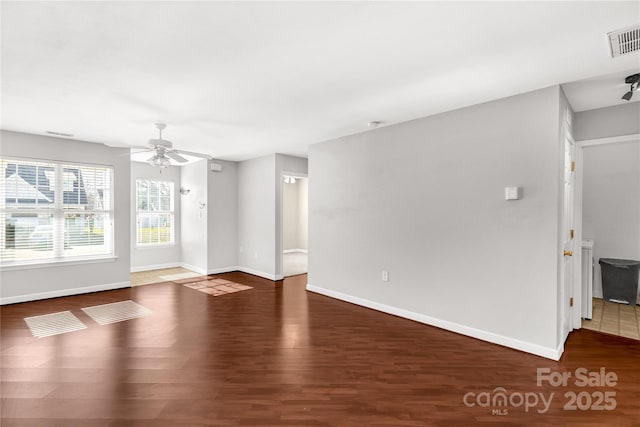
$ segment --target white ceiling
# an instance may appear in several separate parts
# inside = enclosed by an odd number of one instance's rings
[[[589,110],[623,104],[630,102],[636,102],[640,101],[640,92],[635,92],[630,101],[625,101],[621,99],[622,95],[630,90],[630,85],[625,83],[625,77],[640,72],[640,60],[636,68],[620,72],[595,77],[568,83],[563,85],[563,89],[573,108],[576,112]]]
[[[1,2],[2,129],[41,134],[48,130],[74,134],[76,139],[113,144],[142,145],[157,135],[153,123],[160,121],[169,124],[164,134],[177,148],[209,154],[221,159],[240,160],[276,152],[305,156],[310,143],[367,130],[368,121],[379,120],[391,124],[561,83],[597,78],[565,87],[576,111],[608,105],[626,89],[610,83],[612,93],[600,92],[588,97],[579,89],[603,75],[624,75],[640,71],[640,53],[611,59],[606,32],[638,24],[640,13],[640,2],[135,2]]]

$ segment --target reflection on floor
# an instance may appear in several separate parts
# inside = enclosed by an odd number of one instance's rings
[[[307,253],[297,252],[290,253],[283,253],[283,275],[286,277],[303,274],[307,273],[308,265],[308,257]]]
[[[252,287],[220,278],[210,278],[207,280],[194,282],[192,283],[185,283],[183,286],[214,296],[218,296],[250,289],[254,289]]]
[[[162,269],[131,273],[130,277],[131,285],[133,286],[137,286],[168,281],[166,277],[161,277],[163,276],[184,275],[192,272],[191,278],[197,276],[198,274],[186,269],[179,267],[171,268]]]
[[[582,326],[583,328],[634,339],[640,340],[640,306],[633,306],[622,304],[614,303],[597,298],[593,298],[593,316],[592,320],[582,320]]]

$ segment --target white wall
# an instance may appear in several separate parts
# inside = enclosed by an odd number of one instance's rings
[[[208,234],[207,253],[208,259],[207,270],[209,274],[236,270],[238,263],[238,163],[215,160],[214,162],[222,165],[222,172],[208,172]]]
[[[191,190],[189,194],[181,197],[181,246],[183,266],[199,273],[206,274],[208,257],[207,253],[208,213],[208,172],[208,161],[203,159],[194,163],[181,166],[181,187]],[[201,203],[205,204],[203,208],[199,207]]]
[[[275,173],[276,159],[275,154],[241,162],[238,165],[238,266],[240,270],[272,279],[276,279],[275,258],[276,242],[275,244],[276,216],[275,200],[276,188],[274,177]]]
[[[557,337],[558,239],[560,161],[559,120],[560,88],[558,86],[309,146],[309,282],[308,289],[548,357],[557,358],[561,347]],[[507,202],[503,197],[504,186],[523,186],[523,200]],[[381,270],[389,270],[390,282],[381,281]]]
[[[584,158],[583,187],[583,237],[594,239],[594,256],[596,263],[594,274],[594,296],[602,299],[602,287],[600,266],[597,262],[600,257],[640,260],[640,142],[629,142],[585,147],[583,153]]]
[[[11,270],[3,269],[0,273],[2,303],[9,303],[118,288],[130,286],[129,278],[130,258],[130,158],[128,149],[110,148],[100,144],[28,134],[0,130],[0,136],[2,141],[0,155],[5,156],[25,157],[113,166],[114,170],[114,246],[116,258],[107,262],[87,263]]]
[[[303,178],[297,181],[298,189],[298,247],[301,249],[308,249],[308,179]]]
[[[283,187],[283,250],[294,250],[299,249],[306,250],[308,239],[307,217],[308,213],[307,205],[308,197],[308,191],[307,178],[297,177],[295,183],[290,184],[284,183]]]
[[[299,207],[298,193],[300,180],[298,180],[294,183],[284,183],[283,188],[283,250],[299,249],[298,215]]]
[[[181,245],[181,217],[180,213],[181,197],[179,191],[181,182],[180,177],[181,172],[179,166],[170,166],[164,169],[139,162],[131,162],[131,267],[131,271],[141,271],[179,266],[182,260]],[[136,244],[136,179],[150,179],[162,181],[170,181],[174,183],[174,245],[159,247],[139,248]]]

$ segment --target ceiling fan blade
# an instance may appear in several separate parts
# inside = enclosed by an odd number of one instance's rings
[[[180,163],[184,163],[188,161],[188,160],[178,154],[174,151],[168,151],[164,154],[172,159]]]
[[[213,160],[212,156],[200,153],[193,152],[182,150],[173,150],[174,153],[179,153],[191,156],[202,158],[209,160]]]

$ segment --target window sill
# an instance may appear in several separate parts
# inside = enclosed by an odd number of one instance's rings
[[[20,270],[26,269],[45,268],[87,264],[107,262],[115,262],[119,257],[110,255],[108,256],[104,256],[87,258],[77,259],[63,259],[23,262],[8,263],[0,265],[0,269],[3,271]]]
[[[172,243],[168,244],[161,244],[141,245],[136,245],[134,248],[137,250],[145,250],[162,249],[166,249],[173,248],[177,245],[175,243]]]

